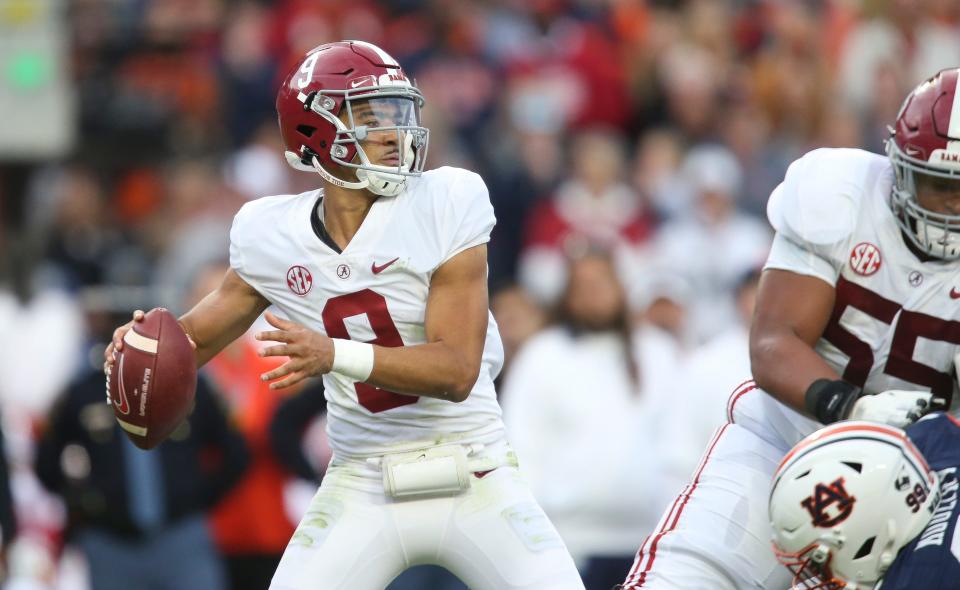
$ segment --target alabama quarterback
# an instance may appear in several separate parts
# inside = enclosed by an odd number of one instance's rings
[[[728,422],[717,431],[691,481],[668,508],[656,530],[645,539],[623,586],[628,589],[714,588],[735,590],[788,587],[791,574],[778,564],[770,547],[771,531],[765,510],[770,482],[782,458],[795,443],[820,426],[848,419],[867,420],[904,428],[932,408],[949,406],[957,388],[954,373],[960,342],[960,69],[945,69],[915,88],[905,100],[887,142],[887,158],[855,149],[817,149],[795,161],[769,199],[767,215],[777,234],[760,283],[750,339],[752,377],[731,395],[727,411]]]
[[[274,590],[381,590],[406,567],[430,563],[447,567],[473,589],[583,589],[567,549],[518,474],[517,459],[507,443],[493,384],[504,358],[497,327],[488,309],[486,247],[495,220],[486,188],[478,174],[450,167],[424,172],[429,134],[419,121],[423,97],[390,55],[366,41],[346,41],[322,45],[308,52],[283,82],[276,100],[286,159],[294,168],[320,174],[321,188],[301,194],[265,197],[246,204],[236,216],[231,232],[230,269],[219,287],[179,320],[195,344],[199,365],[241,335],[271,303],[284,317],[265,314],[273,329],[256,335],[269,343],[260,354],[290,358],[284,365],[261,376],[277,389],[322,374],[328,403],[328,432],[334,456],[317,493],[289,543],[270,587]],[[129,324],[117,330],[106,359],[119,347]]]

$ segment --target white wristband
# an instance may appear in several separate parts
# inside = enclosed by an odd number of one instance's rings
[[[333,338],[334,350],[334,357],[331,371],[336,372],[361,382],[366,381],[372,372],[374,365],[374,349],[372,344],[337,338]]]

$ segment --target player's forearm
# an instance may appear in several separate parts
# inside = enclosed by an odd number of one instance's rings
[[[195,354],[198,367],[202,366],[238,337],[243,334],[246,328],[238,325],[227,327],[222,326],[218,327],[209,324],[192,312],[181,317],[179,321],[184,330],[196,344]]]
[[[391,348],[376,346],[374,368],[366,382],[381,388],[396,392],[437,398],[454,402],[462,402],[468,397],[479,375],[481,353],[469,355],[442,342],[435,342],[426,344]]]
[[[813,382],[819,379],[837,380],[841,378],[809,345],[787,329],[752,337],[750,349],[752,373],[757,386],[796,410],[805,413],[805,393]]]
[[[201,366],[243,334],[269,305],[269,302],[245,282],[231,269],[226,274],[220,286],[205,297],[183,316],[179,320],[180,324],[195,343],[197,364]]]
[[[196,345],[197,366],[202,366],[237,338],[243,335],[260,313],[261,309],[251,309],[239,314],[236,310],[230,310],[227,301],[219,301],[212,293],[179,319],[180,324]]]

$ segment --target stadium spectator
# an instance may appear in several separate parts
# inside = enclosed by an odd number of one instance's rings
[[[573,253],[568,263],[568,283],[559,303],[558,324],[532,337],[518,354],[504,384],[503,399],[504,416],[515,449],[536,494],[577,561],[587,590],[606,590],[619,581],[632,559],[635,531],[654,524],[667,499],[658,476],[661,472],[657,450],[661,445],[655,437],[666,427],[655,425],[660,398],[669,397],[677,366],[675,346],[671,339],[653,330],[632,331],[626,293],[608,253],[592,249]]]
[[[736,321],[705,343],[691,351],[683,360],[683,366],[679,373],[677,389],[679,393],[676,404],[669,409],[683,417],[675,423],[685,429],[672,437],[676,447],[676,474],[685,479],[695,467],[714,431],[727,420],[726,409],[729,392],[734,391],[750,372],[748,334],[754,308],[759,277],[759,270],[751,270],[744,274],[738,282],[735,292]]]
[[[195,410],[169,439],[153,451],[141,451],[130,442],[113,417],[112,407],[104,404],[104,378],[101,370],[91,370],[76,378],[51,410],[38,445],[35,467],[43,486],[62,497],[68,510],[67,541],[79,547],[87,560],[91,585],[98,590],[149,588],[172,590],[226,590],[226,576],[206,523],[205,513],[236,484],[248,462],[248,452],[241,436],[228,423],[217,397],[204,377],[198,380]]]
[[[532,298],[523,288],[515,284],[505,284],[495,289],[491,296],[490,307],[501,333],[504,349],[504,365],[497,379],[498,384],[503,382],[511,364],[523,345],[544,327],[548,319],[546,312]]]
[[[613,133],[596,129],[578,134],[573,143],[570,156],[572,177],[559,187],[552,198],[544,201],[530,213],[526,229],[526,243],[520,262],[519,272],[521,284],[540,302],[549,305],[555,302],[566,280],[563,250],[570,239],[586,239],[613,248],[641,244],[652,236],[653,214],[636,192],[625,182],[626,150],[623,140]]]
[[[316,457],[311,456],[305,449],[304,438],[306,431],[311,424],[325,414],[327,405],[321,380],[313,379],[300,391],[283,399],[278,405],[268,427],[269,443],[276,458],[287,470],[303,480],[320,483],[327,466],[319,463]]]
[[[242,434],[251,455],[250,463],[242,477],[217,504],[210,513],[210,524],[214,540],[224,559],[231,590],[262,590],[268,586],[288,541],[294,532],[295,522],[288,517],[284,502],[284,490],[290,476],[276,459],[269,444],[268,429],[276,409],[286,395],[270,388],[259,379],[259,375],[280,365],[276,360],[259,357],[256,342],[251,336],[239,338],[205,365],[204,374],[214,385],[227,410],[229,420]],[[194,279],[187,306],[192,306],[218,286],[229,265],[224,262],[206,266]]]
[[[714,145],[702,145],[691,150],[684,160],[681,173],[693,195],[693,207],[690,214],[665,224],[658,232],[652,256],[659,266],[664,266],[686,278],[691,286],[690,323],[696,330],[696,341],[703,342],[734,322],[736,317],[731,296],[738,279],[747,271],[758,266],[765,259],[773,237],[766,224],[737,210],[736,203],[742,184],[742,171],[735,157],[725,147]]]

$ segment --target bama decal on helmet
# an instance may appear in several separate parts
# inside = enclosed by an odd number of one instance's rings
[[[843,476],[828,484],[817,483],[813,494],[801,501],[801,505],[810,513],[814,527],[828,528],[835,526],[848,518],[852,512],[856,498],[850,495],[845,489],[845,482]]]

